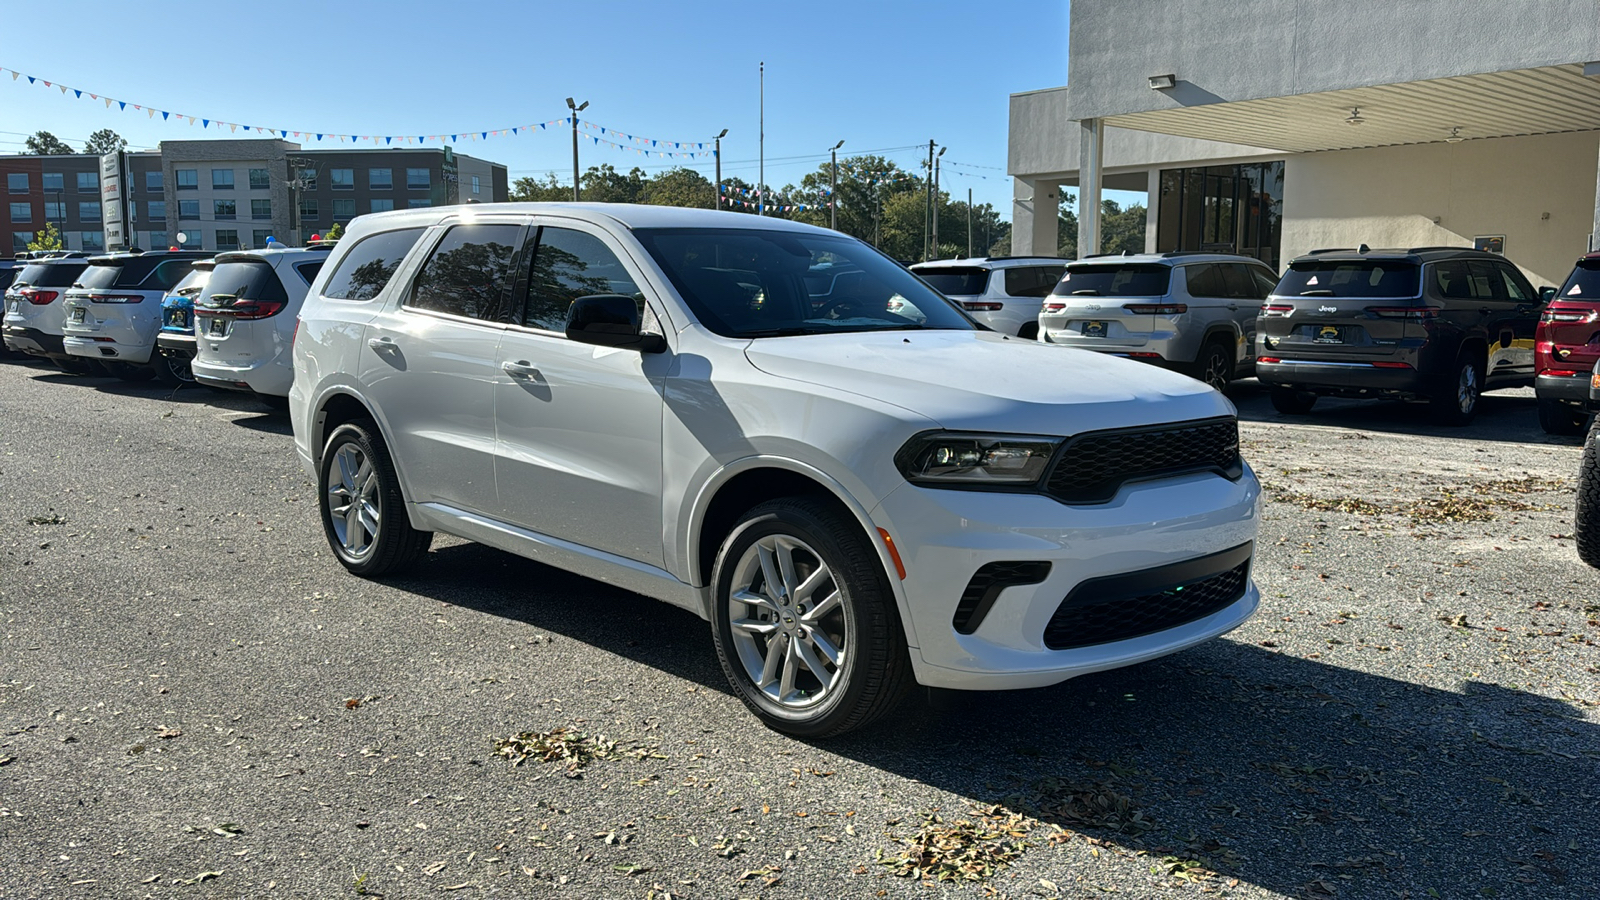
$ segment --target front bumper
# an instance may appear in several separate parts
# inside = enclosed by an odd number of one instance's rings
[[[1263,362],[1258,358],[1255,364],[1256,377],[1263,383],[1289,386],[1296,389],[1340,393],[1375,393],[1390,392],[1421,395],[1428,392],[1430,385],[1417,369],[1410,367],[1385,367],[1366,362],[1302,361],[1286,360],[1276,363]]]
[[[1046,686],[1083,674],[1124,666],[1170,654],[1232,630],[1249,618],[1260,602],[1259,591],[1247,579],[1242,597],[1200,618],[1130,638],[1061,650],[1047,647],[1046,632],[1064,599],[1083,582],[1168,566],[1239,547],[1256,539],[1260,486],[1249,467],[1236,482],[1210,472],[1126,485],[1112,502],[1090,506],[1070,506],[1043,495],[928,489],[903,484],[870,513],[876,524],[890,532],[906,566],[903,605],[916,678],[927,687],[999,690]],[[956,627],[962,594],[985,564],[1049,562],[1049,572],[1037,583],[1002,588],[968,634]]]

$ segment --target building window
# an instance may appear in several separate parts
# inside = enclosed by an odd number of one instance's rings
[[[27,231],[14,231],[12,234],[12,247],[13,253],[25,251],[28,249],[28,244],[34,240],[34,233]]]
[[[25,194],[30,192],[29,183],[29,177],[27,173],[7,173],[8,193],[18,193]]]
[[[180,246],[184,249],[203,249],[203,244],[202,235],[199,228],[195,227],[178,233],[181,239]]]
[[[177,169],[175,173],[177,184],[177,189],[181,191],[198,189],[198,170],[194,169]]]
[[[335,220],[347,219],[351,219],[355,217],[355,202],[353,198],[335,198],[332,202],[332,215]]]
[[[166,219],[166,201],[147,201],[147,210],[148,218],[153,221],[161,221]]]
[[[103,231],[84,231],[80,233],[80,238],[83,250],[88,251],[103,251],[105,248]]]
[[[407,188],[411,190],[425,190],[431,187],[430,169],[425,168],[406,168]]]
[[[58,222],[64,221],[66,207],[64,202],[54,201],[45,201],[45,214],[47,222],[51,221]]]
[[[76,176],[77,192],[93,192],[98,193],[100,188],[98,172],[78,172]]]
[[[300,170],[299,179],[302,183],[302,188],[309,191],[317,189],[318,181],[316,170],[311,168],[304,168]]]
[[[251,190],[261,190],[270,188],[270,182],[269,171],[264,168],[252,168],[248,170],[249,184]]]
[[[219,251],[240,249],[238,234],[237,230],[233,229],[219,229],[216,233],[216,247]]]
[[[268,239],[272,234],[271,229],[256,229],[252,231],[252,247],[257,249],[265,247]]]
[[[271,199],[251,199],[251,213],[252,219],[261,220],[270,220],[272,217]]]
[[[413,198],[408,201],[408,208],[421,208],[432,207],[431,199],[425,198]]]
[[[212,186],[213,190],[233,190],[235,186],[235,174],[233,169],[211,169],[212,181]]]
[[[172,246],[169,242],[167,232],[161,231],[153,231],[148,233],[148,240],[147,249],[159,250]]]
[[[319,203],[317,198],[301,198],[299,206],[301,220],[314,221],[320,218],[320,214]]]
[[[100,221],[102,216],[100,201],[82,201],[78,203],[78,217],[81,223],[96,222]]]
[[[10,221],[14,223],[27,223],[31,222],[31,203],[27,202],[12,202],[10,205]]]
[[[1280,261],[1284,175],[1284,161],[1175,169],[1161,171],[1157,224],[1157,252],[1186,250],[1231,253],[1255,257],[1277,269]]]
[[[199,200],[179,200],[179,216],[180,220],[200,220]]]
[[[395,208],[394,199],[375,199],[370,200],[370,211],[375,213],[391,211]]]
[[[150,193],[164,193],[164,179],[163,172],[159,171],[148,171],[145,176],[146,182],[146,190]]]
[[[226,200],[220,199],[213,200],[214,218],[217,220],[232,220],[236,218],[236,201],[230,199]]]
[[[393,188],[392,169],[388,168],[369,168],[369,189],[376,190],[388,190]]]
[[[480,194],[480,177],[474,174],[471,178],[471,190],[473,194]]]
[[[330,170],[331,190],[355,190],[353,169],[347,168],[335,168]]]
[[[59,172],[51,173],[42,173],[42,189],[46,192],[65,190],[64,181],[64,174]]]

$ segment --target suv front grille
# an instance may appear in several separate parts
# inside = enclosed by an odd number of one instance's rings
[[[1213,471],[1235,480],[1243,473],[1239,454],[1237,421],[1233,416],[1139,428],[1089,432],[1071,439],[1059,454],[1046,481],[1046,492],[1066,503],[1102,503],[1112,499],[1125,482],[1197,471]]]
[[[1062,650],[1112,642],[1147,635],[1204,618],[1238,601],[1246,593],[1253,545],[1248,543],[1230,550],[1181,563],[1137,572],[1088,580],[1079,585],[1064,600],[1045,628],[1044,644],[1052,650]]]

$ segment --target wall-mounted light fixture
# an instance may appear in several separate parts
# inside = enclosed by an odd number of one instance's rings
[[[1451,128],[1449,136],[1444,139],[1448,143],[1459,143],[1466,139],[1460,134],[1461,130],[1461,126],[1455,126]]]
[[[1148,78],[1148,85],[1151,90],[1162,90],[1174,88],[1176,84],[1176,79],[1175,74],[1154,75]]]
[[[1345,122],[1350,125],[1354,126],[1363,124],[1366,120],[1360,113],[1359,107],[1352,108],[1350,115],[1345,118]]]

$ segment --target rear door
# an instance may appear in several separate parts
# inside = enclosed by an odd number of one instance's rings
[[[1420,340],[1423,336],[1420,267],[1415,261],[1402,258],[1367,258],[1359,259],[1312,259],[1293,262],[1264,306],[1258,323],[1271,355],[1296,360],[1332,362],[1382,360],[1400,353],[1408,340]]]
[[[1488,268],[1495,300],[1496,316],[1492,334],[1499,336],[1490,349],[1489,377],[1508,376],[1520,379],[1531,379],[1535,370],[1534,349],[1540,302],[1537,293],[1520,271],[1508,261],[1474,261]]]

